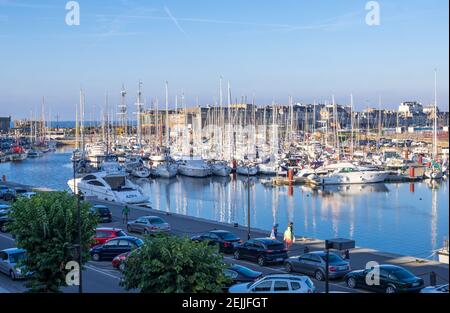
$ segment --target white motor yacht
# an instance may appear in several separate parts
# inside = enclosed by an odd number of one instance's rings
[[[72,179],[67,182],[73,192],[79,192],[86,197],[95,197],[99,199],[109,201],[121,203],[132,204],[146,203],[149,199],[149,197],[142,194],[138,187],[128,180],[122,172],[110,172],[103,171],[99,172],[88,174],[81,178]]]
[[[322,176],[314,177],[309,176],[310,179],[313,179],[317,182],[322,185],[354,184],[377,183],[384,182],[390,172],[384,171],[380,171],[376,169],[367,167],[360,167],[350,163],[338,163],[329,165],[324,168],[316,170],[316,173],[325,170],[329,173]]]
[[[153,175],[157,177],[166,178],[172,178],[176,176],[178,171],[178,164],[177,164],[173,162],[164,162],[159,164],[152,169],[153,171]]]

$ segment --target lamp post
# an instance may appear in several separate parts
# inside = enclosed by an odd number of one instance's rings
[[[247,221],[248,227],[247,236],[249,241],[250,239],[250,228],[251,230],[250,224],[251,220],[250,219],[250,176],[249,172],[250,170],[247,166]]]
[[[75,180],[76,178],[76,164],[77,160],[75,152],[74,152],[72,156],[73,166],[73,190],[74,194],[77,198],[77,215],[78,237],[77,252],[78,256],[79,274],[79,279],[78,292],[81,293],[83,292],[82,285],[82,259],[81,226],[81,213],[80,198],[78,188]]]

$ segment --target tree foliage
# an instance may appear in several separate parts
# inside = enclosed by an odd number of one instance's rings
[[[143,246],[138,250],[130,254],[125,264],[124,277],[121,283],[127,290],[136,289],[146,293],[195,293],[220,292],[222,287],[229,282],[229,278],[223,274],[223,270],[226,266],[223,262],[222,256],[218,252],[217,247],[208,246],[206,242],[193,242],[188,237],[164,236],[159,236],[155,237],[147,237]]]
[[[59,292],[61,287],[66,286],[66,275],[70,271],[64,268],[69,261],[77,260],[78,230],[77,197],[67,192],[46,192],[40,193],[30,199],[22,198],[13,204],[11,216],[13,220],[8,227],[11,232],[16,238],[18,247],[22,248],[27,250],[26,268],[33,273],[27,284],[30,292]],[[80,202],[80,212],[82,229],[81,250],[84,264],[88,258],[88,252],[97,221],[96,217],[89,213],[89,203]]]

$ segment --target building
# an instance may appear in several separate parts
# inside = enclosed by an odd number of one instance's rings
[[[398,110],[400,115],[403,115],[403,117],[412,117],[415,115],[419,115],[423,113],[423,107],[421,103],[414,101],[408,101],[404,102],[401,102],[401,103]]]
[[[11,117],[0,117],[0,133],[8,133],[10,129],[11,119]]]

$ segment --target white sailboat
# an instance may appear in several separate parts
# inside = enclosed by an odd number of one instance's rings
[[[197,178],[207,177],[211,175],[212,171],[211,167],[202,159],[200,158],[196,159],[190,158],[188,159],[183,159],[179,164],[178,169],[178,173],[181,175],[191,177],[199,177]]]
[[[438,116],[437,109],[437,73],[435,69],[434,75],[435,73],[434,104],[434,110],[433,114],[434,114],[433,137],[433,149],[431,166],[427,169],[426,170],[424,174],[427,178],[432,179],[441,179],[443,176],[442,168],[441,168],[440,164],[436,162],[437,156],[438,158],[437,141],[437,114]]]

